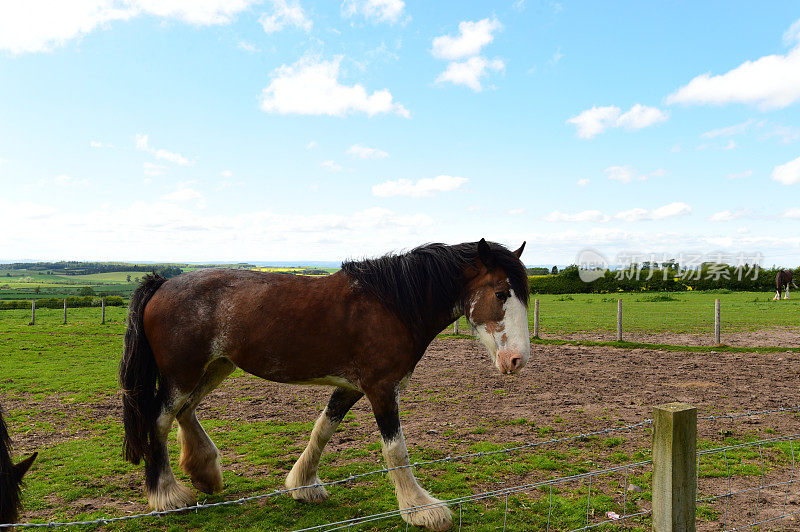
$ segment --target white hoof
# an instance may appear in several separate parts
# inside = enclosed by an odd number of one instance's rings
[[[288,489],[291,489],[290,494],[295,500],[314,503],[326,500],[329,496],[327,490],[321,485],[314,486],[314,484],[321,484],[320,478],[316,477],[304,482],[297,480],[294,474],[294,469],[287,478],[285,484]],[[300,487],[302,486],[310,486],[308,487]]]
[[[411,525],[423,527],[435,531],[444,531],[452,528],[452,514],[447,505],[438,500],[433,498],[422,501],[418,501],[413,507],[441,504],[439,506],[429,507],[418,510],[411,510],[412,506],[400,509],[410,510],[402,514],[403,519]]]
[[[147,492],[147,496],[150,507],[154,510],[160,511],[177,509],[195,505],[196,503],[196,497],[190,488],[178,482],[173,478],[171,482],[160,483],[157,489],[153,492]]]

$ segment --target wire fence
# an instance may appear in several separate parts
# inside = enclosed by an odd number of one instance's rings
[[[642,460],[563,476],[508,485],[450,498],[425,506],[381,512],[301,528],[296,531],[355,529],[364,525],[387,521],[429,508],[448,506],[452,509],[454,529],[460,530],[480,525],[481,516],[492,513],[493,523],[503,530],[533,529],[574,531],[615,527],[648,527],[653,510],[646,492],[630,482],[634,477],[639,481],[652,477],[653,460]],[[732,532],[745,529],[756,530],[764,526],[792,527],[794,516],[800,515],[800,496],[797,466],[800,432],[750,441],[733,441],[718,447],[701,439],[696,455],[697,470],[695,503],[698,523],[713,523],[713,528]],[[416,462],[395,468],[382,468],[322,483],[278,490],[238,499],[193,505],[185,508],[82,521],[0,524],[0,528],[48,528],[109,525],[114,523],[228,506],[237,506],[311,487],[351,484],[369,477],[404,468],[418,469],[440,463],[462,461],[478,467],[482,458],[516,454],[547,446],[571,446],[603,436],[622,433],[649,437],[654,420],[646,419],[638,423],[542,441],[511,445],[498,450],[475,452]],[[699,416],[703,431],[708,434],[716,426],[779,414],[800,415],[800,405],[759,411]]]

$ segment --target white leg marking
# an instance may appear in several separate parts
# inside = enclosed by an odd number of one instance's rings
[[[440,531],[449,529],[452,525],[452,515],[448,507],[439,500],[434,498],[418,484],[410,467],[403,467],[410,464],[403,434],[401,429],[397,436],[389,441],[383,440],[383,453],[389,469],[401,467],[390,471],[389,475],[395,486],[400,510],[423,506],[436,505],[436,506],[402,514],[403,519],[412,525],[425,527],[431,530]]]
[[[307,446],[295,464],[287,477],[285,484],[287,488],[292,489],[322,483],[318,477],[318,465],[323,449],[334,433],[340,423],[331,421],[327,414],[327,406],[317,420],[313,429]],[[294,499],[310,502],[318,502],[326,499],[329,495],[323,486],[318,486],[293,490],[291,494]]]
[[[210,494],[221,491],[223,485],[219,451],[203,429],[196,417],[195,412],[182,414],[179,421],[178,438],[181,444],[180,466],[191,478],[192,483],[199,491]]]
[[[162,445],[166,458],[160,473],[157,486],[154,491],[146,490],[148,501],[152,508],[159,511],[180,508],[193,505],[197,502],[192,490],[177,481],[170,466],[166,445],[167,436],[175,418],[172,412],[162,412],[157,420],[156,424],[158,431],[159,445]]]

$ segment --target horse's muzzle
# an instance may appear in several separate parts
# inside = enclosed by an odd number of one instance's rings
[[[496,358],[497,366],[501,373],[506,374],[512,374],[516,373],[525,366],[527,360],[521,353],[508,350],[500,350],[497,354]]]

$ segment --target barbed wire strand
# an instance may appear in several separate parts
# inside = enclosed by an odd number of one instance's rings
[[[475,494],[439,501],[429,504],[406,509],[393,510],[371,515],[297,529],[293,532],[306,532],[325,529],[327,531],[338,530],[349,524],[361,524],[396,516],[401,516],[408,513],[413,513],[420,510],[436,508],[490,498],[496,498],[530,490],[545,486],[550,486],[577,481],[592,477],[611,473],[632,467],[642,467],[652,464],[652,460],[648,460],[584,473],[580,473],[548,480],[497,489]]]
[[[88,521],[65,522],[0,524],[0,529],[15,527],[24,528],[90,525],[95,524],[105,524],[117,521],[148,517],[164,516],[170,514],[236,504],[242,504],[299,490],[314,487],[325,487],[348,483],[370,476],[391,472],[396,470],[412,468],[446,462],[517,452],[522,450],[594,437],[612,432],[629,431],[652,423],[652,419],[646,419],[638,423],[622,427],[615,427],[563,438],[557,438],[540,442],[533,442],[526,444],[493,451],[486,451],[471,453],[424,461],[420,461],[404,465],[379,469],[347,477],[337,480],[291,488],[276,490],[272,492],[228,501],[194,505],[176,509],[150,512],[118,517],[104,518]]]

